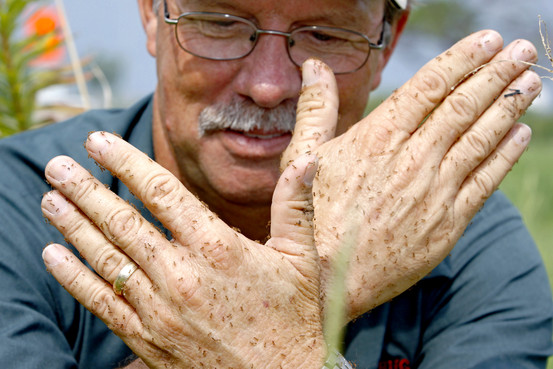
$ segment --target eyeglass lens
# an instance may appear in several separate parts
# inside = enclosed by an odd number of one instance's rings
[[[189,13],[179,17],[176,29],[177,38],[182,48],[190,53],[200,57],[217,60],[230,60],[242,58],[251,52],[261,34],[270,32],[259,30],[251,23],[244,19],[228,15],[204,13],[199,14]],[[315,57],[322,60],[337,73],[348,73],[361,67],[367,60],[370,50],[369,40],[361,34],[349,30],[331,27],[308,26],[298,28],[289,33],[278,32],[277,35],[288,37],[288,53],[293,63],[299,66],[309,57]]]

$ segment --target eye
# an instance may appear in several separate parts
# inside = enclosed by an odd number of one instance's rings
[[[239,20],[226,17],[204,16],[200,16],[188,17],[180,23],[183,32],[190,32],[193,34],[199,33],[204,36],[216,38],[225,38],[238,36],[243,37],[245,33],[249,36],[251,29],[249,25]]]
[[[236,21],[225,21],[222,20],[218,21],[204,21],[207,22],[212,23],[214,27],[216,26],[224,28],[228,28],[231,27],[237,23]]]
[[[204,32],[209,33],[228,32],[232,32],[240,28],[243,25],[239,22],[228,20],[230,21],[224,20],[198,20],[199,28]]]
[[[321,31],[313,31],[311,32],[310,33],[312,38],[318,41],[324,42],[335,41],[340,41],[340,39],[331,34],[327,32]]]
[[[339,29],[334,29],[328,28],[324,29],[318,28],[317,29],[303,30],[299,32],[295,35],[297,39],[307,43],[315,47],[342,47],[348,44],[352,41],[349,33]]]
[[[333,39],[335,39],[336,38],[328,34],[321,32],[314,32],[316,31],[312,32],[312,37],[320,41],[329,41]]]

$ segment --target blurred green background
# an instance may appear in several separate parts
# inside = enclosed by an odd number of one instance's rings
[[[533,130],[533,136],[529,148],[499,188],[504,191],[520,210],[526,223],[540,250],[548,270],[549,280],[553,285],[553,243],[552,239],[553,231],[553,146],[553,119],[551,115],[541,115],[529,113],[521,120],[531,126]],[[548,369],[553,369],[553,359],[549,359]],[[544,83],[553,83],[553,81],[544,81]]]
[[[520,210],[526,223],[537,243],[548,269],[550,282],[553,282],[553,171],[553,116],[536,114],[530,111],[520,120],[532,127],[533,133],[530,146],[499,188],[504,191]],[[553,81],[544,81],[544,83],[553,83]]]

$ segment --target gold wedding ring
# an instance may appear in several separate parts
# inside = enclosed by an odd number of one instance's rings
[[[116,295],[123,295],[126,283],[133,273],[138,269],[138,265],[134,262],[130,262],[124,266],[120,271],[115,280],[113,284],[113,289]]]

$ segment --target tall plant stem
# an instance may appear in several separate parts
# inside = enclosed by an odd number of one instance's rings
[[[91,106],[90,103],[90,99],[83,71],[71,30],[65,11],[63,0],[57,0],[55,1],[60,18],[65,41],[73,70],[81,99],[84,110],[89,110]]]

